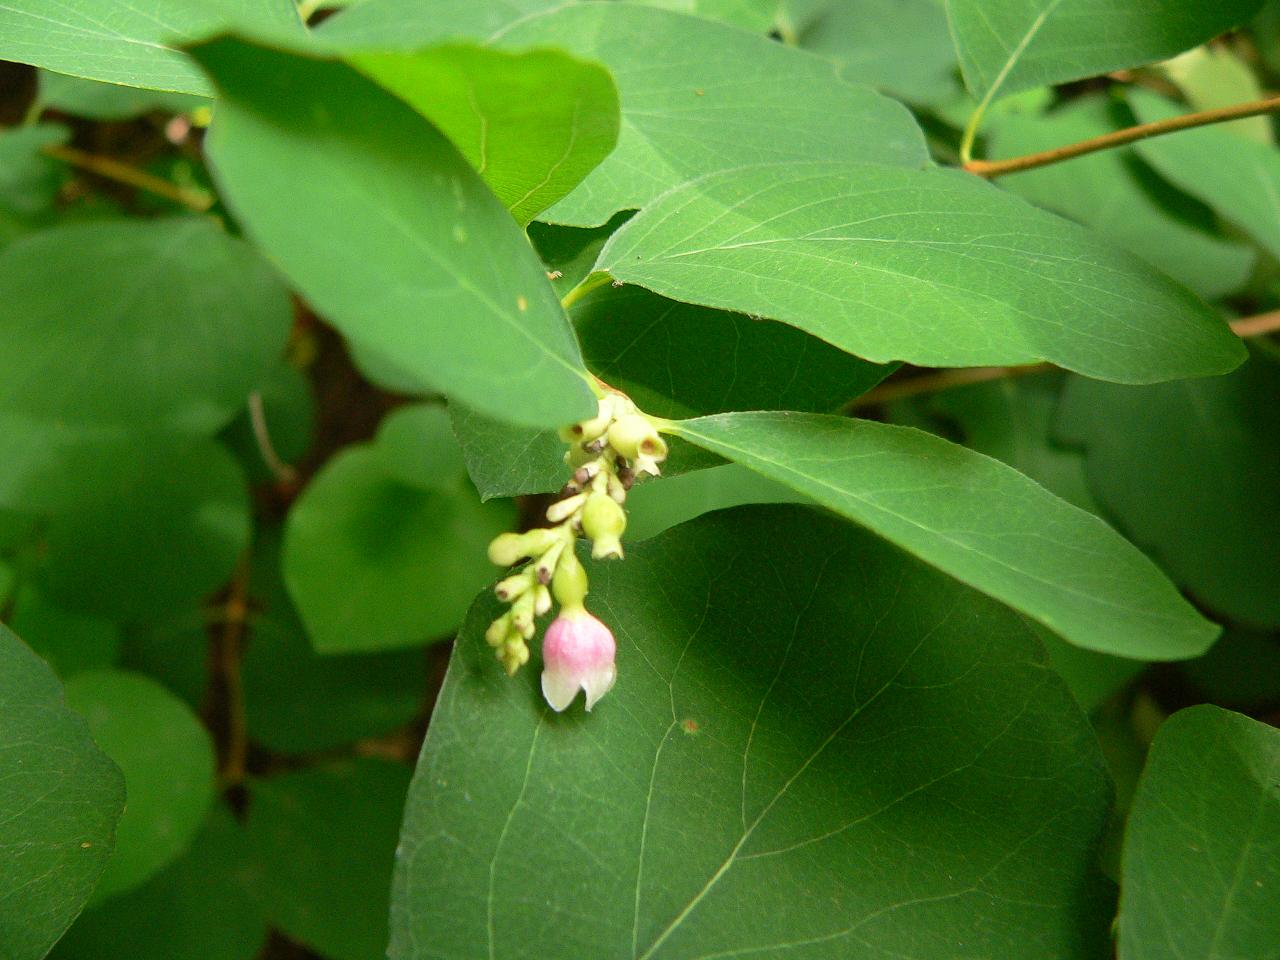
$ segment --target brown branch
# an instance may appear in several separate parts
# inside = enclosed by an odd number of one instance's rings
[[[221,631],[217,638],[215,649],[217,671],[221,681],[225,708],[226,734],[220,774],[223,789],[238,787],[245,778],[248,752],[247,729],[241,669],[245,636],[249,614],[248,595],[250,568],[248,552],[240,560],[228,587],[220,618]]]
[[[46,155],[111,180],[161,196],[199,213],[205,212],[213,206],[214,198],[206,191],[184,188],[110,157],[93,154],[71,147],[56,145],[48,145],[42,149]]]
[[[1049,363],[1039,363],[1025,366],[1007,367],[985,367],[945,369],[904,380],[887,382],[852,400],[843,409],[848,412],[912,397],[939,392],[955,387],[1030,375],[1056,369]],[[1230,325],[1232,331],[1241,338],[1252,338],[1280,331],[1280,309],[1235,320]]]
[[[1136,141],[1192,128],[1280,111],[1280,95],[1271,98],[1188,114],[1163,120],[1137,125],[1096,137],[1033,154],[998,161],[970,160],[962,166],[967,171],[988,179],[1051,165],[1102,150],[1123,146]]]

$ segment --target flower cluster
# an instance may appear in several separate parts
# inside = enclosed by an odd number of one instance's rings
[[[615,641],[608,627],[585,610],[588,577],[573,548],[580,533],[591,541],[593,559],[622,558],[621,538],[626,526],[625,498],[633,482],[643,474],[657,475],[668,450],[653,419],[639,412],[629,399],[618,393],[604,392],[595,417],[563,429],[560,437],[571,445],[565,459],[574,472],[555,503],[545,513],[550,526],[521,533],[502,533],[489,545],[489,560],[502,567],[522,566],[495,585],[496,595],[511,607],[491,624],[485,636],[510,675],[529,660],[528,642],[536,633],[536,618],[550,611],[554,600],[560,607],[559,617],[548,627],[543,646],[542,688],[547,701],[557,712],[566,708],[582,688],[588,710],[611,688],[615,677]]]

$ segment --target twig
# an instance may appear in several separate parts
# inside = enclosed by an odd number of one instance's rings
[[[277,481],[284,486],[290,486],[298,479],[295,469],[282,461],[273,445],[266,420],[263,398],[261,392],[255,390],[248,397],[248,407],[253,434],[263,461]]]
[[[245,634],[248,617],[248,592],[250,572],[249,554],[242,557],[231,580],[223,606],[221,621],[222,628],[216,649],[218,672],[222,680],[226,714],[226,740],[220,776],[223,788],[238,787],[245,778],[248,749],[246,720],[241,669]]]
[[[1193,113],[1158,121],[1137,125],[1085,140],[1036,153],[999,161],[969,160],[962,165],[965,170],[988,179],[1051,165],[1102,150],[1123,146],[1136,141],[1192,128],[1280,111],[1280,96]]]
[[[1007,367],[983,367],[946,369],[905,380],[888,382],[850,401],[844,408],[845,412],[862,409],[916,396],[939,392],[955,387],[1030,375],[1056,369],[1048,362],[1023,366]],[[1235,320],[1230,325],[1233,332],[1241,338],[1253,338],[1280,331],[1280,309]]]
[[[93,154],[71,147],[56,145],[48,145],[42,149],[45,154],[105,178],[156,194],[186,207],[195,212],[206,212],[214,205],[214,198],[205,191],[181,187],[110,157]]]

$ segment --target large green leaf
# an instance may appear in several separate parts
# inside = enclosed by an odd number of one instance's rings
[[[286,291],[269,266],[245,242],[231,237],[212,219],[193,217],[152,221],[115,221],[62,226],[27,237],[0,253],[0,308],[6,343],[0,354],[0,410],[54,424],[62,431],[81,425],[119,425],[210,433],[229,421],[285,345],[292,317]]]
[[[1207,298],[1216,298],[1240,289],[1248,278],[1256,257],[1250,247],[1220,239],[1181,217],[1175,203],[1181,197],[1138,161],[1132,148],[1108,150],[1012,176],[1001,182],[1011,191],[1043,207],[1077,220],[1147,261]],[[992,123],[992,153],[996,156],[1018,156],[1105,134],[1131,122],[1118,115],[1117,105],[1101,97],[1081,98],[1043,118],[1010,112]]]
[[[203,824],[213,799],[215,766],[211,739],[189,707],[157,682],[139,674],[115,670],[82,672],[66,683],[67,704],[84,717],[96,742],[123,770],[129,802],[120,820],[114,853],[94,893],[95,904],[133,889],[179,857]]]
[[[32,64],[62,73],[136,87],[207,95],[212,92],[198,68],[175,47],[181,42],[205,36],[224,26],[233,25],[302,34],[302,27],[293,0],[151,0],[137,7],[122,0],[10,0],[0,8],[0,58]]]
[[[616,145],[619,125],[618,94],[607,70],[551,49],[512,53],[464,45],[444,45],[413,53],[359,53],[348,58],[356,67],[419,111],[450,138],[522,225],[570,192]]]
[[[187,94],[146,89],[96,81],[45,70],[39,72],[37,100],[42,108],[101,121],[127,120],[155,111],[170,113],[186,113],[210,103],[207,99]]]
[[[42,152],[44,147],[64,143],[70,132],[61,125],[39,124],[27,127],[0,129],[0,247],[26,232],[51,220],[54,212],[54,204],[63,176],[62,165]]]
[[[617,81],[622,107],[622,126],[617,148],[573,193],[543,216],[552,222],[591,225],[603,223],[617,210],[644,206],[669,189],[693,177],[754,163],[847,159],[917,167],[929,164],[921,133],[904,107],[865,88],[838,78],[835,66],[807,53],[709,21],[624,4],[592,3],[566,6],[547,14],[518,22],[497,41],[508,47],[554,44],[607,65]]]
[[[1223,321],[1198,300],[1135,257],[960,170],[917,170],[879,165],[816,163],[752,166],[704,177],[669,192],[632,218],[605,246],[597,265],[620,280],[639,284],[675,299],[765,316],[795,325],[857,355],[879,362],[897,359],[937,366],[1025,364],[1039,359],[1111,381],[1142,382],[1226,372],[1243,360],[1244,350]]]
[[[603,380],[627,393],[642,409],[653,415],[674,418],[739,410],[774,409],[831,412],[878,384],[895,367],[866,362],[784,324],[669,300],[638,287],[597,290],[574,307],[573,318],[589,368]]]
[[[442,41],[485,38],[521,19],[560,5],[565,0],[487,0],[483,4],[470,0],[433,0],[429,5],[416,0],[362,0],[356,6],[321,23],[315,31],[317,38],[354,50],[417,50]]]
[[[50,960],[106,960],[111,957],[133,960],[251,960],[258,955],[267,931],[259,902],[251,895],[247,881],[249,853],[243,831],[228,809],[218,805],[183,856],[139,888],[85,912],[56,948]]]
[[[92,741],[83,720],[65,706],[61,689],[52,671],[4,626],[0,624],[0,770],[0,880],[0,957],[4,960],[40,960],[80,912],[112,855],[115,826],[125,802],[124,782],[119,770]]]
[[[832,416],[764,412],[722,415],[681,422],[675,427],[684,438],[785,484],[869,528],[944,571],[1023,612],[1079,646],[1138,659],[1181,659],[1203,653],[1219,630],[1199,616],[1149,560],[1096,517],[1070,505],[1008,466],[919,430]]]
[[[1141,778],[1126,830],[1119,926],[1119,957],[1123,960],[1180,960],[1186,958],[1273,960],[1280,955],[1280,731],[1240,715],[1206,705],[1181,711],[1160,727]]]
[[[224,196],[253,236],[316,307],[348,336],[437,388],[495,416],[534,426],[554,426],[590,415],[594,407],[573,334],[537,258],[518,226],[455,148],[427,120],[348,67],[224,40],[198,48],[194,54],[212,72],[223,96],[208,141],[210,159]]]
[[[51,602],[30,584],[24,584],[15,598],[8,621],[14,631],[64,679],[78,672],[112,666],[118,658],[121,642],[121,628],[118,624],[107,619],[66,610]]]
[[[569,4],[541,15],[518,17],[517,10],[508,11],[509,28],[500,30],[488,16],[423,5],[415,0],[374,0],[340,16],[319,35],[347,47],[388,45],[402,49],[460,33],[491,38],[492,43],[512,49],[551,45],[605,65],[615,77],[621,101],[622,123],[617,149],[568,197],[547,211],[543,220],[589,226],[604,223],[617,210],[642,207],[664,191],[692,177],[718,170],[766,161],[789,162],[844,158],[920,166],[929,163],[922,135],[904,108],[860,85],[841,80],[833,63],[723,24],[639,5],[607,3]]]
[[[119,461],[118,469],[97,477],[89,475],[72,502],[49,522],[35,576],[46,596],[64,608],[89,615],[124,620],[153,620],[169,617],[173,611],[198,602],[226,582],[249,539],[252,518],[243,472],[223,448],[208,440],[151,446],[144,435]]]
[[[1135,147],[1139,155],[1171,182],[1209,205],[1221,216],[1244,230],[1274,256],[1280,258],[1280,155],[1273,146],[1252,141],[1220,126],[1207,126],[1138,142]],[[1148,91],[1134,89],[1129,92],[1129,101],[1141,121],[1154,122],[1184,113],[1185,109]]]
[[[838,62],[846,79],[871,85],[914,102],[933,103],[951,96],[957,87],[955,78],[956,57],[942,0],[840,0],[827,6],[799,35],[800,46]]]
[[[410,795],[393,895],[391,956],[394,960],[637,957],[951,957],[962,942],[968,957],[1094,958],[1102,949],[1110,912],[1091,865],[1110,794],[1093,735],[1018,617],[867,534],[805,509],[747,508],[706,517],[631,549],[625,564],[591,566],[591,604],[617,631],[620,678],[591,714],[552,715],[540,698],[535,669],[508,681],[481,636],[497,602],[479,601],[457,646]]]
[[[1056,84],[1164,59],[1212,38],[1248,20],[1261,5],[1259,0],[1006,0],[947,0],[947,10],[967,85],[978,98],[1009,94],[1032,87]]]
[[[1210,609],[1260,627],[1280,627],[1280,564],[1275,563],[1280,536],[1280,486],[1276,482],[1280,453],[1280,362],[1256,351],[1248,363],[1228,376],[1131,388],[1074,378],[1066,391],[1056,427],[1061,438],[1084,446],[1087,478],[1094,494],[1119,527]]]
[[[289,936],[310,946],[331,960],[382,960],[386,956],[388,895],[399,823],[411,773],[405,765],[375,758],[365,758],[299,770],[252,782],[247,829],[256,865],[257,892],[271,922]]]
[[[243,666],[245,709],[249,738],[277,752],[294,753],[327,750],[368,737],[381,736],[411,721],[421,708],[428,684],[425,659],[419,649],[360,655],[318,655],[312,650],[300,624],[287,616],[254,619]]]
[[[489,540],[515,522],[510,504],[482,504],[468,488],[428,490],[405,484],[388,475],[376,446],[345,450],[329,462],[294,505],[288,517],[283,560],[284,575],[313,645],[321,653],[346,653],[414,646],[443,637],[461,622],[472,595],[493,574],[484,550]]]

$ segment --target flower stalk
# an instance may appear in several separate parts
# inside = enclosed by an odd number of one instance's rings
[[[627,493],[639,476],[658,475],[668,447],[659,432],[660,421],[641,413],[630,399],[614,391],[598,389],[599,403],[596,416],[561,429],[560,436],[569,446],[564,459],[574,473],[545,514],[549,526],[520,533],[502,533],[489,544],[489,560],[501,567],[520,567],[497,583],[494,594],[510,607],[487,628],[486,639],[509,674],[515,674],[530,658],[528,643],[536,635],[536,620],[558,603],[561,613],[549,627],[543,647],[543,692],[548,702],[557,712],[566,709],[581,688],[585,693],[587,710],[613,685],[616,643],[609,628],[585,610],[585,601],[589,588],[588,575],[573,549],[580,534],[590,540],[594,560],[623,558],[622,537],[628,523],[624,506]]]

